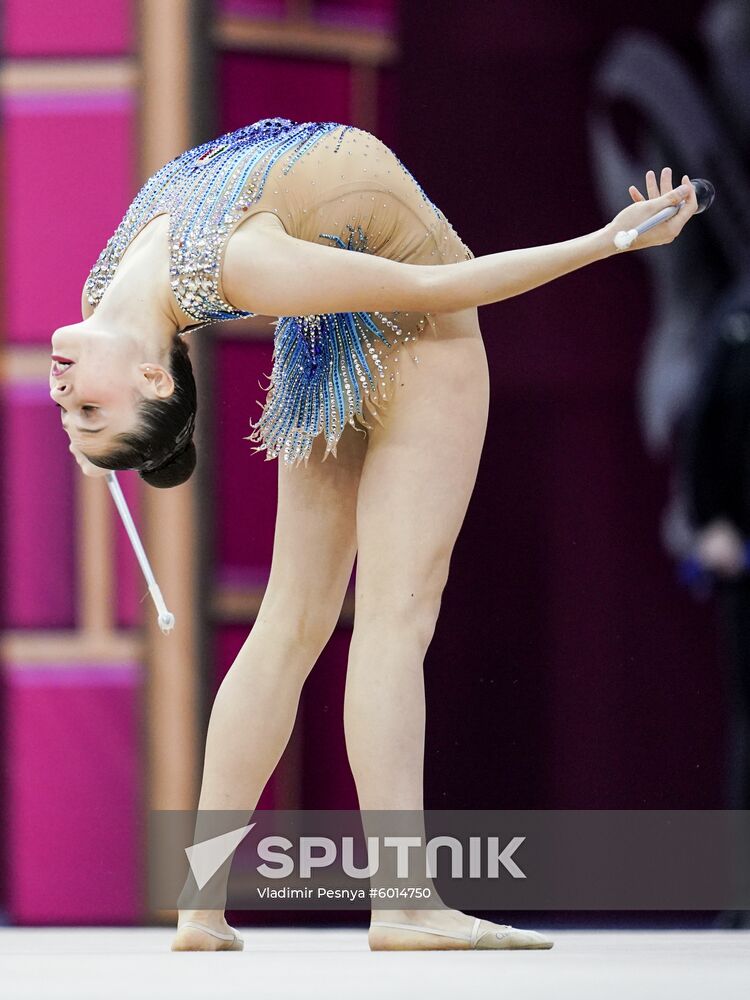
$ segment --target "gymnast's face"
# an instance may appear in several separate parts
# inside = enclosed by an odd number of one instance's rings
[[[111,452],[116,435],[137,430],[137,407],[143,400],[166,398],[175,390],[171,374],[157,362],[143,361],[144,347],[139,340],[122,332],[115,332],[84,322],[59,328],[52,336],[52,356],[49,379],[51,399],[60,409],[62,425],[70,440],[72,452],[97,457]]]

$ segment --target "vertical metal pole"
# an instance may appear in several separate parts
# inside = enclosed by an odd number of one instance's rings
[[[170,635],[162,635],[151,612],[146,617],[148,660],[146,706],[147,809],[194,809],[197,804],[199,773],[199,635],[197,589],[197,495],[195,475],[183,485],[165,491],[143,485],[145,544],[156,576],[179,625]],[[139,0],[139,35],[141,70],[140,134],[141,138],[141,181],[193,143],[192,100],[192,26],[196,0]]]

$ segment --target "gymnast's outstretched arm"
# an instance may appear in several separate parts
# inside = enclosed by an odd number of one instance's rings
[[[685,201],[674,217],[652,228],[637,241],[636,249],[671,242],[697,209],[696,192],[685,176],[682,186],[646,200],[632,187],[631,196],[636,200],[600,230],[559,243],[496,253],[442,266],[400,263],[370,254],[344,251],[293,238],[286,233],[278,219],[264,212],[248,220],[228,243],[223,270],[224,297],[236,308],[264,315],[291,315],[359,311],[405,311],[448,312],[494,302],[523,293],[567,273],[617,252],[613,240],[616,232],[633,228],[664,208]]]

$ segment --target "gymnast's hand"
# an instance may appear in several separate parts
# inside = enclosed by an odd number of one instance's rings
[[[606,228],[611,234],[612,240],[618,232],[632,230],[663,209],[677,204],[684,199],[685,203],[673,217],[660,223],[638,237],[630,249],[635,250],[670,243],[675,239],[691,216],[697,212],[698,205],[694,188],[687,175],[683,175],[681,183],[685,190],[672,187],[672,168],[666,167],[661,170],[660,185],[658,185],[654,171],[650,170],[645,175],[647,198],[632,184],[628,190],[634,203],[621,211]]]
[[[697,537],[696,553],[699,560],[707,569],[725,577],[737,577],[746,567],[746,558],[744,542],[740,534],[731,522],[721,518],[717,518],[704,527]]]
[[[70,442],[68,450],[72,453],[76,460],[84,475],[94,478],[102,477],[106,476],[109,470],[98,467],[89,461],[83,453],[78,450],[72,442]]]

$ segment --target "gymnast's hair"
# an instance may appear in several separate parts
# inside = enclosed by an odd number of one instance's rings
[[[179,335],[175,335],[170,352],[169,367],[175,386],[172,396],[162,400],[142,400],[138,405],[137,430],[117,435],[114,440],[115,446],[106,456],[86,456],[94,465],[111,470],[137,469],[141,478],[151,486],[165,488],[179,485],[189,478],[196,466],[196,450],[192,440],[197,404],[196,387],[187,343]]]

